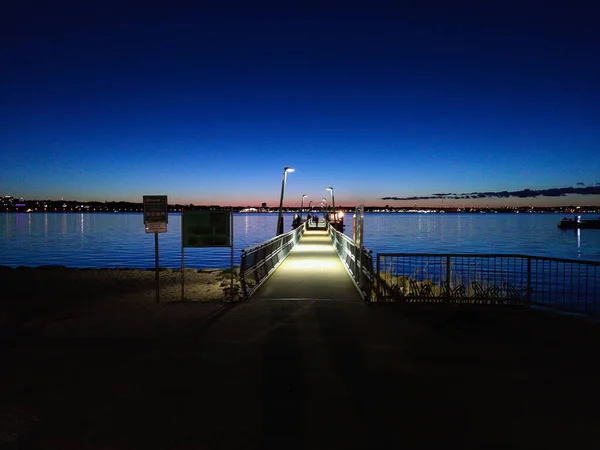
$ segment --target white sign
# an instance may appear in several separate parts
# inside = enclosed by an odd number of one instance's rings
[[[145,229],[146,233],[162,233],[167,232],[167,223],[165,222],[149,222],[145,224]]]

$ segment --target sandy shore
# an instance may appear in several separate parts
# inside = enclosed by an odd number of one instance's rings
[[[178,315],[191,316],[207,309],[190,306],[209,303],[217,307],[230,299],[231,273],[224,269],[184,269],[184,298],[182,303],[181,271],[176,269],[161,269],[159,276],[159,305],[156,301],[155,270],[125,269],[81,269],[58,266],[23,267],[14,269],[0,266],[0,284],[2,288],[2,299],[0,303],[0,324],[5,330],[47,326],[60,322],[62,328],[68,328],[67,322],[75,322],[90,329],[92,320],[99,325],[110,319],[111,324],[120,322],[142,321],[155,318]],[[234,300],[239,300],[241,290],[236,271],[234,278]]]

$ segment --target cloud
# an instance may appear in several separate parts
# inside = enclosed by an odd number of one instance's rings
[[[513,197],[524,198],[547,197],[560,197],[568,195],[600,195],[600,183],[596,183],[595,186],[579,187],[554,188],[537,190],[526,189],[515,191],[479,192],[456,194],[433,194],[429,196],[398,197],[394,196],[382,197],[381,200],[393,200],[404,201],[425,200],[446,198],[460,200],[458,199],[505,198]],[[578,187],[580,185],[586,186],[582,183],[577,183]]]
[[[581,182],[576,183],[577,186],[585,186],[585,183]]]

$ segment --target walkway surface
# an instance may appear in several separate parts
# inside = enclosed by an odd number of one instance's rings
[[[362,301],[360,296],[351,278],[336,252],[327,230],[307,230],[299,242],[283,262],[252,298],[253,300],[280,299],[311,299],[357,301]]]
[[[310,300],[254,300],[238,305],[190,304],[149,305],[128,316],[93,312],[94,327],[76,317],[22,330],[9,347],[0,346],[0,448],[61,450],[190,449],[451,449],[599,449],[600,371],[595,352],[600,336],[598,324],[571,317],[554,316],[537,311],[513,311],[490,307],[483,311],[460,309],[438,310],[373,307],[357,302]]]

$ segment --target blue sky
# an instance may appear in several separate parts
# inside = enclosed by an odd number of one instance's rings
[[[47,5],[18,1],[0,18],[6,45],[2,46],[0,133],[0,194],[20,197],[141,201],[143,194],[167,194],[171,203],[239,205],[278,204],[283,166],[294,166],[286,187],[286,204],[299,204],[303,193],[315,202],[328,195],[324,188],[334,185],[337,204],[412,205],[414,201],[381,199],[385,197],[426,197],[432,194],[536,190],[584,185],[590,187],[600,182],[600,7],[575,3],[540,8],[539,3],[481,2],[470,4],[421,3],[403,7],[390,3],[303,3],[296,6],[226,3],[219,7],[180,7],[175,4],[88,2],[58,2]],[[447,200],[445,204],[600,204],[600,195],[553,197]],[[438,204],[439,200],[419,200],[420,204]]]

